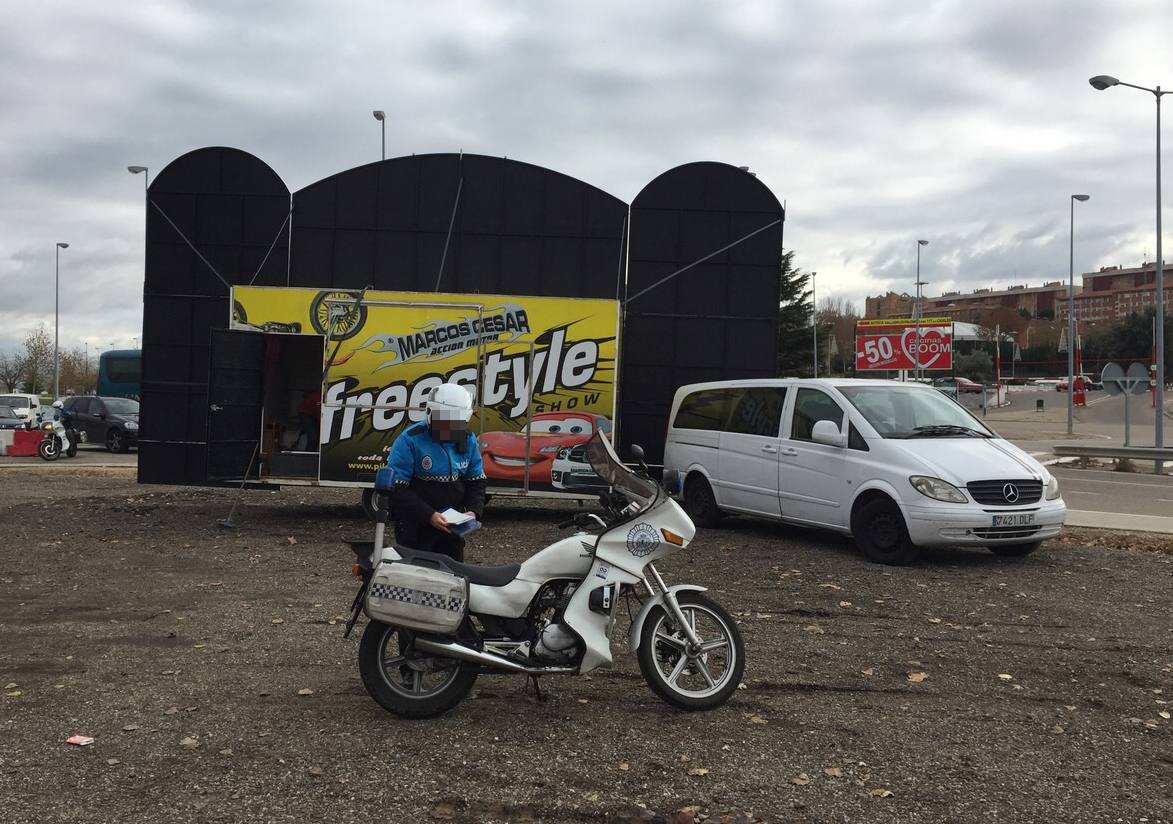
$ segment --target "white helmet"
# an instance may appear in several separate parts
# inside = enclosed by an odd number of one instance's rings
[[[63,409],[63,401],[59,399],[60,400],[56,400],[51,404],[52,408],[59,409]]]
[[[473,413],[472,390],[461,385],[453,383],[445,383],[433,390],[426,403],[427,420],[430,425],[435,420],[459,421],[467,424]]]

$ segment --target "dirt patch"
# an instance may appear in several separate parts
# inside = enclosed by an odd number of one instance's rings
[[[745,687],[724,709],[699,715],[673,711],[653,695],[619,641],[615,667],[585,678],[543,679],[548,701],[538,702],[519,677],[481,677],[470,699],[438,721],[401,722],[366,696],[357,676],[355,639],[341,640],[341,620],[354,590],[346,541],[370,536],[350,491],[246,492],[231,529],[221,528],[236,492],[137,486],[123,472],[43,473],[8,470],[0,490],[0,633],[0,739],[0,786],[5,821],[570,821],[969,821],[1168,821],[1173,780],[1173,667],[1173,555],[1112,547],[1157,548],[1097,530],[1073,530],[1024,560],[1001,559],[981,550],[930,552],[918,566],[896,569],[868,564],[841,538],[737,518],[708,532],[661,569],[670,582],[701,584],[738,616],[748,649]],[[508,505],[498,500],[471,548],[469,560],[494,563],[518,560],[557,537],[555,504]],[[74,732],[94,736],[94,746],[76,749],[63,743]]]

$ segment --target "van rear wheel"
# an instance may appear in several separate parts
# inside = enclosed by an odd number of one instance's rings
[[[689,516],[697,525],[708,528],[719,525],[722,514],[716,503],[711,487],[705,478],[698,476],[694,476],[685,483],[683,497],[685,510]]]
[[[900,508],[888,497],[877,497],[866,503],[857,511],[852,520],[852,531],[857,545],[867,558],[873,562],[891,565],[906,565],[912,563],[918,555],[918,548],[911,542]]]

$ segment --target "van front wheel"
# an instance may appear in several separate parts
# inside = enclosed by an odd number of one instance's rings
[[[911,542],[900,508],[888,497],[876,497],[862,506],[852,519],[852,531],[857,545],[867,558],[873,562],[891,565],[906,565],[913,562],[918,554],[918,548]]]
[[[711,487],[705,478],[697,476],[689,479],[685,484],[683,497],[685,510],[689,516],[698,526],[709,528],[718,526],[722,514],[716,503]]]

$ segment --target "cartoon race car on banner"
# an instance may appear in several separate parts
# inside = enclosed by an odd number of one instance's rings
[[[521,482],[525,481],[527,461],[529,465],[529,479],[531,484],[552,484],[554,463],[560,452],[588,442],[596,430],[609,437],[611,430],[610,421],[602,415],[570,411],[537,413],[530,418],[528,449],[526,428],[516,432],[486,432],[481,436],[480,445],[486,475],[490,479]]]

